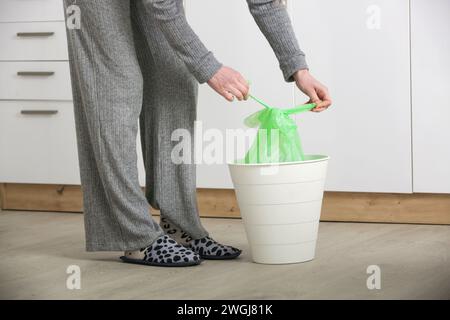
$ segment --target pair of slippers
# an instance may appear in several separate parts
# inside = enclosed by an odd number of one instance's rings
[[[242,250],[229,246],[220,244],[208,236],[200,239],[192,239],[184,232],[180,229],[176,227],[162,216],[160,224],[163,230],[167,233],[171,235],[171,237],[165,234],[156,239],[150,246],[141,249],[137,251],[126,251],[124,256],[120,257],[123,262],[156,266],[175,267],[181,267],[199,265],[204,260],[224,260],[237,258],[241,254]],[[174,237],[178,242],[173,239]]]

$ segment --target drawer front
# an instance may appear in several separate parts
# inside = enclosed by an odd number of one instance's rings
[[[63,62],[45,62],[0,62],[0,100],[3,99],[13,100],[17,99],[30,100],[72,100],[72,95],[71,91],[69,63],[65,61]]]
[[[2,23],[0,30],[0,42],[2,45],[2,49],[0,52],[0,60],[68,60],[68,55],[65,22],[33,22],[31,23]]]
[[[80,184],[75,129],[72,102],[42,101],[0,101],[0,148],[2,156],[0,158],[0,182],[23,183],[75,184]]]
[[[0,22],[15,22],[38,21],[63,21],[64,17],[63,0],[1,0],[0,9]]]

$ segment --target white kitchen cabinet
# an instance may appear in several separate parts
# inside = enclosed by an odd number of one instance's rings
[[[412,77],[413,153],[413,192],[450,193],[450,58],[450,1],[446,0],[412,0],[411,5],[411,55]]]
[[[64,21],[64,15],[63,4],[62,0],[0,0],[0,22],[24,22],[47,21]]]
[[[387,192],[412,193],[410,76],[409,23],[409,0],[303,0],[291,1],[294,26],[302,47],[306,53],[311,72],[317,78],[329,87],[334,103],[328,111],[319,114],[311,113],[299,115],[299,128],[305,152],[310,153],[326,154],[331,156],[328,173],[326,189],[340,191]],[[296,103],[305,102],[305,97],[296,90]]]
[[[248,9],[246,1],[240,0],[190,0],[185,3],[188,21],[208,49],[215,53],[216,58],[224,64],[237,70],[247,79],[251,82],[251,93],[270,104],[282,107],[291,107],[293,103],[293,96],[292,85],[285,83],[276,58],[267,41],[259,30]],[[243,121],[246,116],[255,111],[262,108],[252,101],[229,103],[205,84],[199,89],[198,118],[203,123],[203,131],[213,128],[219,129],[225,138],[226,129],[245,128]],[[199,164],[197,168],[197,187],[218,188],[230,188],[232,185],[227,166],[223,164]],[[238,156],[244,156],[241,152]]]
[[[78,165],[77,150],[72,102],[50,101],[0,101],[0,148],[2,156],[0,158],[0,182],[23,183],[74,184],[80,184]]]

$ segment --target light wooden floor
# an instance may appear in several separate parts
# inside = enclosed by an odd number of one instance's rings
[[[161,268],[124,264],[118,260],[119,253],[85,253],[84,248],[82,214],[4,211],[0,215],[0,298],[6,299],[219,299],[382,299],[450,298],[450,226],[403,225],[348,223],[321,223],[316,259],[308,263],[276,266],[255,264],[251,262],[241,220],[217,219],[204,219],[204,224],[216,239],[244,249],[243,257],[234,261],[206,261],[198,267],[186,268]],[[78,265],[81,269],[81,290],[67,290],[66,285],[66,268],[70,265]],[[381,290],[368,290],[366,286],[366,268],[370,265],[378,265],[381,269]]]

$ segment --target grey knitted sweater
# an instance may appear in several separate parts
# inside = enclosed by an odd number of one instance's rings
[[[201,84],[208,81],[218,70],[222,65],[204,45],[189,25],[184,14],[184,12],[179,0],[144,0],[148,13],[154,16],[159,23],[161,29],[170,44],[184,62],[189,70]],[[300,49],[292,27],[290,19],[285,6],[278,0],[247,0],[250,12],[274,51],[286,81],[293,81],[292,75],[298,70],[307,68],[304,54]]]

